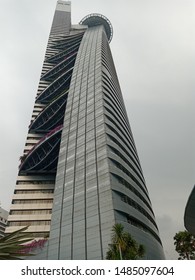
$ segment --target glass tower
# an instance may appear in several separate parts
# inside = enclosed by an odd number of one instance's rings
[[[77,25],[71,25],[71,3],[67,1],[58,1],[55,12],[38,89],[23,155],[22,154],[17,181],[8,220],[9,226],[5,232],[11,232],[24,226],[29,225],[28,231],[33,232],[37,239],[48,236],[48,241],[44,249],[34,257],[40,259],[105,259],[108,246],[111,241],[111,229],[115,223],[121,223],[124,227],[137,241],[146,247],[146,259],[164,259],[164,254],[148,192],[143,175],[120,88],[109,45],[113,34],[112,25],[107,18],[99,14],[91,14],[87,16]]]

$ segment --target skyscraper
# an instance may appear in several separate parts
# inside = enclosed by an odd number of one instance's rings
[[[107,249],[111,239],[111,229],[116,222],[124,225],[126,231],[130,232],[138,242],[144,244],[146,248],[146,259],[164,259],[164,254],[155,219],[129,123],[123,100],[109,45],[113,35],[112,25],[107,18],[99,14],[91,14],[87,16],[77,25],[71,25],[71,4],[67,1],[58,1],[50,34],[37,94],[23,155],[21,157],[21,162],[9,216],[9,226],[6,232],[11,232],[25,225],[29,225],[28,231],[33,232],[36,239],[49,235],[47,244],[43,251],[35,258],[56,259],[105,259]]]

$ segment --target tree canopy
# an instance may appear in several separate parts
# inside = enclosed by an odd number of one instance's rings
[[[174,242],[175,248],[179,255],[179,260],[194,260],[195,258],[195,236],[190,233],[187,231],[180,231],[174,235]]]

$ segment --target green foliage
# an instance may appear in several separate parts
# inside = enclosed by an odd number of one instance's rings
[[[106,259],[111,260],[117,260],[121,259],[126,260],[134,260],[139,259],[143,257],[145,253],[145,249],[143,245],[138,244],[136,240],[127,232],[124,231],[124,229],[123,225],[119,224],[115,224],[112,229],[112,242],[113,243],[109,244],[109,248],[107,252]]]
[[[179,260],[194,260],[195,258],[195,236],[193,235],[187,231],[181,231],[177,233],[176,233],[174,237],[174,243],[176,251],[179,253]]]
[[[25,243],[33,240],[32,235],[31,233],[25,232],[25,230],[29,227],[25,227],[23,228],[5,236],[6,237],[0,238],[0,260],[16,260],[21,259],[25,256],[29,255],[22,252],[24,246],[23,244]]]

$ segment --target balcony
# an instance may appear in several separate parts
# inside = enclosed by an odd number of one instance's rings
[[[61,138],[61,133],[63,128],[62,124],[61,126],[57,127],[44,136],[29,152],[22,160],[20,165],[19,168],[20,174],[25,173],[32,173],[36,170],[36,173],[55,173],[56,171],[59,151]]]
[[[53,42],[52,48],[55,49],[61,49],[65,50],[64,49],[73,45],[80,42],[82,39],[84,33],[82,31],[82,33],[78,35],[79,34],[68,36],[67,36],[63,39],[58,39],[53,41],[52,44]]]
[[[41,78],[41,80],[51,81],[55,79],[71,68],[74,67],[76,56],[77,53],[73,53],[73,54],[69,56],[64,60],[56,66],[51,69],[51,70],[44,74]]]
[[[59,53],[56,54],[48,58],[47,58],[46,62],[53,63],[57,63],[57,64],[66,59],[72,55],[76,53],[77,53],[78,50],[80,45],[80,42],[77,43],[73,45],[68,48],[67,48]]]
[[[32,123],[29,128],[30,133],[31,132],[35,132],[44,133],[49,131],[53,129],[58,126],[63,124],[64,115],[68,94],[68,90],[61,95],[59,96],[52,102],[47,106],[45,108],[37,117]]]
[[[53,82],[44,90],[42,91],[38,97],[37,96],[36,102],[44,103],[46,104],[50,102],[54,99],[60,94],[64,91],[67,91],[69,88],[71,80],[73,68],[71,68],[59,77]]]

